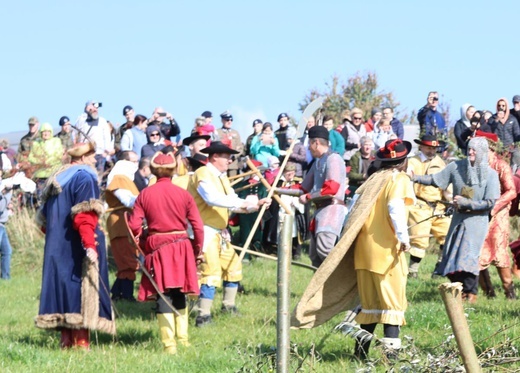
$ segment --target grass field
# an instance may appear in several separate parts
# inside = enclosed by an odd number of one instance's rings
[[[238,305],[242,315],[235,317],[220,314],[220,291],[215,302],[214,324],[204,328],[195,328],[193,313],[190,328],[191,348],[180,349],[177,357],[163,354],[158,335],[158,329],[151,303],[142,304],[116,302],[118,334],[116,338],[93,333],[91,351],[60,351],[59,346],[59,333],[35,329],[33,320],[38,311],[43,240],[33,228],[25,224],[22,231],[17,231],[14,219],[8,228],[14,248],[12,267],[12,281],[0,281],[0,371],[5,372],[257,372],[276,371],[275,359],[276,343],[276,262],[263,259],[254,260],[244,267],[246,293],[238,296]],[[363,365],[352,356],[354,340],[331,330],[344,316],[340,314],[323,326],[310,330],[291,330],[291,372],[380,372],[392,370],[410,372],[454,372],[461,364],[446,313],[437,288],[445,279],[430,279],[436,256],[430,253],[421,269],[420,278],[408,281],[409,308],[406,314],[408,324],[402,328],[403,350],[394,366],[385,361],[378,347],[374,346],[370,352],[370,360]],[[485,371],[509,372],[520,371],[519,354],[519,301],[506,301],[501,290],[496,300],[490,300],[480,297],[476,305],[464,307],[475,345]],[[293,266],[291,273],[291,306],[295,305],[313,274],[310,270]],[[498,291],[499,279],[492,268],[492,279]],[[382,327],[376,329],[376,337],[382,337]],[[304,256],[303,261],[309,263],[308,257]],[[29,214],[21,219],[31,219]]]

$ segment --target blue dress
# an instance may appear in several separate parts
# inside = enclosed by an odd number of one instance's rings
[[[99,198],[100,194],[96,173],[87,166],[72,166],[52,176],[53,181],[44,192],[46,200],[38,214],[40,220],[45,220],[46,234],[39,313],[35,320],[37,327],[45,329],[69,328],[74,329],[86,328],[115,334],[114,319],[110,301],[108,276],[107,257],[104,234],[97,223],[96,236],[99,268],[87,272],[88,267],[84,262],[86,255],[79,233],[73,227],[72,211],[94,211],[99,214],[103,209]],[[95,280],[89,281],[89,275]]]

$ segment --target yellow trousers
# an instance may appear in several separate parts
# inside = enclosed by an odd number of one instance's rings
[[[417,204],[409,207],[409,217],[408,222],[409,226],[414,226],[409,229],[410,236],[418,236],[415,238],[410,238],[410,244],[412,247],[410,254],[420,258],[424,258],[426,249],[428,248],[430,239],[428,235],[432,234],[440,245],[444,244],[445,240],[451,221],[451,217],[437,217],[424,221],[422,220],[426,219],[434,214],[442,213],[445,210],[438,208],[434,210],[426,204],[419,201]]]
[[[220,287],[223,281],[237,282],[242,280],[242,264],[239,260],[239,258],[234,249],[223,240],[221,235],[218,230],[205,226],[204,231],[205,236],[203,248],[204,258],[204,262],[200,264],[199,268],[200,276],[200,283],[211,286]]]

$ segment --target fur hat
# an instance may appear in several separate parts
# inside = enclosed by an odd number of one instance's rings
[[[159,151],[155,153],[151,160],[151,166],[155,168],[167,168],[172,169],[176,167],[176,161],[174,155],[171,153],[165,154]]]
[[[93,153],[95,153],[96,148],[95,143],[91,142],[87,142],[89,143],[78,143],[68,150],[67,149],[67,154],[70,156],[74,158],[79,158],[85,155],[89,155]]]

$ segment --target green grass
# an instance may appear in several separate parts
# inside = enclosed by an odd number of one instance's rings
[[[221,295],[219,291],[214,306],[214,324],[204,328],[195,328],[193,313],[190,325],[190,340],[193,347],[180,349],[177,357],[163,354],[151,303],[116,303],[118,337],[92,333],[91,352],[59,350],[59,333],[42,331],[34,327],[33,320],[38,311],[43,240],[28,228],[23,232],[16,232],[10,226],[11,239],[15,244],[12,268],[12,281],[0,281],[0,371],[5,372],[181,372],[267,372],[276,370],[275,354],[276,344],[276,262],[258,259],[244,266],[246,294],[237,296],[241,317],[220,314]],[[394,368],[398,371],[419,372],[448,372],[461,364],[446,313],[437,288],[445,279],[430,279],[436,256],[429,254],[422,265],[419,279],[409,280],[408,285],[409,306],[406,316],[408,324],[401,331],[404,347]],[[477,305],[465,305],[465,311],[477,352],[481,357],[481,361],[494,365],[483,370],[508,372],[520,370],[520,363],[495,364],[508,356],[518,357],[519,342],[515,339],[520,334],[519,315],[519,301],[506,301],[499,287],[500,281],[493,267],[491,273],[498,296],[494,301],[479,297]],[[365,364],[356,361],[352,354],[354,339],[331,331],[344,315],[337,315],[333,320],[313,330],[291,330],[291,366],[289,371],[320,372],[388,371],[393,367],[386,362],[377,346],[372,347],[369,354],[370,360]],[[310,270],[293,266],[291,273],[291,306],[294,307],[313,274]],[[28,245],[22,245],[24,235],[37,237]],[[377,326],[376,337],[382,337],[382,326]],[[490,359],[493,353],[498,358],[494,361]],[[308,257],[304,256],[303,261],[309,263]]]

